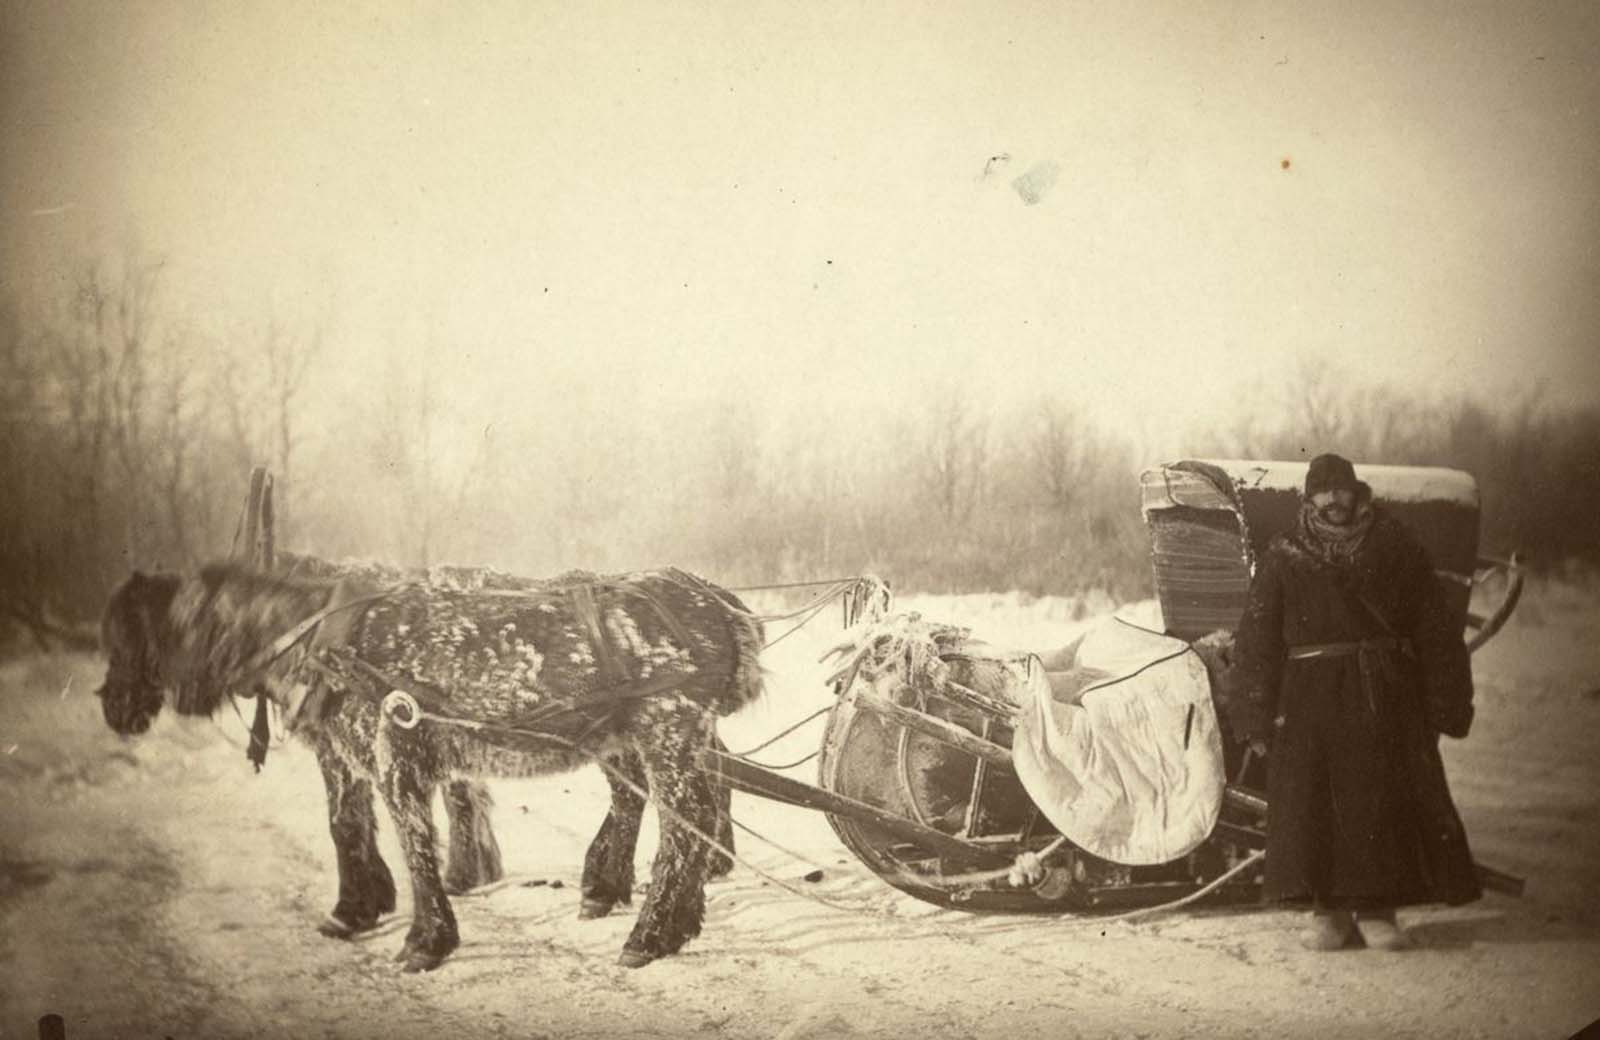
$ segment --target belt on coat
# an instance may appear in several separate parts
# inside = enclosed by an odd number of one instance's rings
[[[1396,650],[1408,654],[1412,651],[1411,640],[1395,637],[1382,637],[1359,641],[1298,645],[1289,647],[1286,656],[1290,659],[1304,659],[1322,657],[1340,656]]]
[[[1410,639],[1396,637],[1381,637],[1360,641],[1317,644],[1305,644],[1289,647],[1287,653],[1288,659],[1304,659],[1353,655],[1357,657],[1367,708],[1375,716],[1379,714],[1379,702],[1378,691],[1389,685],[1396,675],[1394,660],[1389,652],[1398,651],[1409,656],[1413,653]]]

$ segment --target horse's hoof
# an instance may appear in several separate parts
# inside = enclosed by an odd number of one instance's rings
[[[445,956],[427,953],[422,951],[413,951],[403,960],[403,972],[408,973],[419,973],[434,970],[445,960]]]
[[[330,914],[318,925],[318,930],[321,935],[330,938],[344,940],[352,939],[358,932],[366,930],[373,925],[363,927],[349,923],[334,915]]]
[[[617,962],[619,966],[634,969],[640,968],[657,959],[657,955],[641,951],[629,950],[625,949],[620,955]]]
[[[591,898],[584,898],[581,902],[578,916],[580,920],[588,920],[602,918],[610,914],[615,905],[613,901]]]

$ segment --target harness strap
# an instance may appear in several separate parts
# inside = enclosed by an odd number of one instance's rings
[[[574,613],[585,628],[594,646],[599,668],[609,681],[616,683],[627,682],[629,676],[626,666],[613,651],[600,623],[599,606],[593,585],[585,583],[573,587],[567,592]]]
[[[230,687],[247,688],[258,683],[273,664],[331,616],[340,612],[387,597],[392,589],[345,601],[339,601],[337,586],[328,605],[301,621],[253,656],[240,667]],[[264,765],[270,744],[271,732],[268,711],[269,695],[265,686],[277,684],[265,683],[257,687],[255,715],[250,730],[246,756],[258,774]],[[288,722],[297,723],[304,703],[304,691],[297,689],[290,692],[288,708],[293,708]]]
[[[642,599],[653,608],[660,619],[671,631],[686,652],[693,654],[694,650],[693,638],[677,617],[657,596],[638,581],[630,581],[623,585],[624,590],[629,594]],[[682,574],[675,570],[669,574]]]
[[[235,685],[243,685],[255,679],[258,673],[269,667],[325,620],[336,613],[385,598],[393,591],[387,589],[381,592],[341,602],[332,602],[296,625],[254,656],[241,667]]]
[[[600,711],[596,726],[604,722],[609,712],[623,703],[667,692],[684,683],[691,676],[681,672],[664,672],[649,679],[600,689],[580,699],[571,698],[541,706],[529,714],[524,724],[546,723],[563,715],[587,715]],[[382,670],[349,652],[338,654],[339,660],[348,662],[352,669],[376,685],[376,692],[368,692],[368,699],[381,702],[391,690],[398,690],[410,696],[421,708],[440,720],[480,726],[487,725],[473,720],[447,718],[438,714],[447,706],[448,698],[430,687],[403,676]]]

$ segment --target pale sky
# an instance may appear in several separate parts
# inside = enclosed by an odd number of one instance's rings
[[[730,389],[774,410],[894,400],[913,386],[968,372],[987,393],[1072,393],[1115,424],[1162,432],[1247,404],[1226,395],[1258,372],[1271,380],[1302,357],[1328,357],[1369,379],[1497,398],[1544,380],[1553,403],[1600,403],[1600,4],[1363,3],[1359,4],[797,3],[98,3],[8,1],[0,14],[4,278],[28,291],[62,261],[135,242],[171,259],[168,287],[194,321],[223,321],[272,309],[291,318],[335,300],[332,358],[352,381],[384,350],[433,343],[439,379],[474,420],[505,421],[554,401],[623,410]]]

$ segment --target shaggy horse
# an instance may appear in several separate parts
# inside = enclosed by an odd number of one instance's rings
[[[380,916],[395,909],[393,878],[378,851],[370,765],[341,752],[348,742],[333,739],[326,725],[296,730],[314,749],[324,781],[339,872],[339,896],[335,907],[318,926],[323,935],[346,939],[375,926]],[[607,763],[633,783],[632,788],[607,771],[612,797],[610,809],[587,854],[579,916],[588,919],[606,916],[619,904],[631,905],[634,856],[644,803],[634,788],[647,785],[641,762],[630,750]],[[490,821],[491,798],[484,782],[464,779],[447,783],[444,798],[449,835],[444,885],[447,894],[458,895],[503,878],[500,852]],[[480,567],[435,567],[425,572],[411,572],[372,561],[337,563],[280,549],[276,554],[279,573],[293,579],[348,582],[381,588],[421,579],[459,590],[537,590],[550,584]],[[735,841],[729,815],[729,789],[718,785],[720,845],[732,850]],[[714,849],[707,877],[718,878],[732,871],[733,861]],[[712,747],[726,751],[718,739]]]
[[[761,626],[732,594],[679,570],[604,578],[574,574],[522,590],[462,589],[421,582],[373,593],[341,583],[295,581],[231,565],[213,565],[192,580],[135,575],[112,596],[102,627],[111,662],[101,694],[107,721],[121,733],[142,732],[163,703],[164,688],[180,714],[211,715],[231,689],[246,683],[283,633],[308,622],[343,631],[277,658],[266,681],[285,702],[289,683],[313,668],[329,681],[305,722],[357,776],[375,781],[395,821],[412,879],[414,916],[399,958],[409,972],[434,968],[459,944],[459,934],[437,866],[430,801],[439,783],[464,776],[525,776],[564,771],[597,759],[608,762],[614,807],[586,856],[583,887],[588,913],[627,899],[632,887],[632,854],[646,785],[664,810],[650,893],[619,960],[632,967],[676,951],[701,929],[708,848],[693,832],[710,833],[719,827],[718,799],[694,756],[714,740],[714,719],[750,702],[760,693]],[[349,835],[341,847],[341,909],[364,922],[382,912],[382,860],[364,857],[363,835]],[[378,704],[394,688],[428,707],[421,721],[394,717]]]

